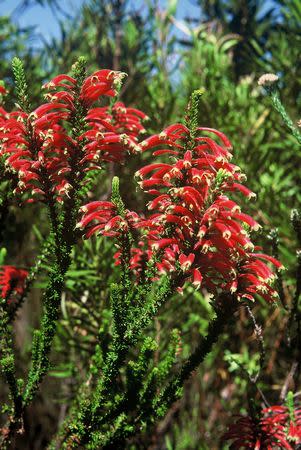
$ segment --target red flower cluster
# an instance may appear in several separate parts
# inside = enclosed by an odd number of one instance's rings
[[[90,108],[101,97],[115,96],[117,92],[115,88],[120,82],[123,74],[119,72],[104,70],[99,70],[84,80],[82,86],[77,86],[77,81],[69,75],[59,75],[43,86],[49,92],[44,95],[48,102],[40,106],[30,114],[20,110],[7,114],[1,110],[0,135],[1,150],[0,156],[5,156],[7,166],[18,174],[19,182],[16,191],[21,192],[26,191],[43,198],[50,193],[60,200],[73,188],[69,181],[69,173],[75,170],[73,166],[76,159],[76,170],[82,172],[98,168],[101,161],[121,161],[126,151],[137,150],[137,134],[143,130],[141,123],[145,115],[131,108],[127,109],[121,104],[116,104],[109,115],[109,108]],[[87,117],[82,127],[85,131],[78,136],[74,131],[74,120],[79,103]]]
[[[144,220],[136,214],[130,213],[132,227],[143,229],[143,237],[138,248],[133,248],[132,268],[139,272],[139,262],[151,258],[156,254],[158,274],[182,270],[182,284],[189,279],[198,288],[201,284],[210,292],[217,295],[220,291],[235,293],[239,299],[244,298],[254,301],[254,295],[259,294],[268,301],[277,297],[277,293],[270,285],[275,275],[265,262],[266,260],[279,269],[283,266],[272,257],[256,252],[248,232],[259,228],[258,223],[248,215],[241,212],[240,207],[225,194],[239,191],[249,198],[255,195],[240,182],[245,179],[238,167],[231,163],[231,145],[225,136],[218,131],[206,128],[198,128],[202,132],[213,133],[221,139],[221,145],[208,136],[200,136],[191,140],[189,130],[180,123],[169,127],[162,133],[144,140],[140,145],[142,150],[155,149],[153,156],[168,155],[173,162],[160,162],[147,165],[136,173],[142,179],[140,186],[155,197],[148,205],[149,211],[158,211]],[[84,215],[78,226],[86,229],[86,237],[99,230],[106,233],[123,223],[120,217],[115,215],[113,206],[105,206],[103,202],[95,202],[82,208]]]
[[[275,275],[263,261],[268,261],[278,268],[283,267],[277,260],[261,253],[254,253],[255,248],[249,236],[249,231],[258,229],[259,225],[253,218],[241,212],[240,207],[225,194],[239,192],[249,198],[255,195],[241,183],[245,178],[238,167],[231,163],[231,145],[227,138],[217,130],[206,128],[198,128],[199,132],[216,135],[220,139],[221,145],[210,137],[202,135],[191,139],[189,129],[180,123],[166,128],[163,133],[150,137],[140,144],[143,150],[154,149],[153,156],[169,155],[169,162],[160,162],[147,165],[136,173],[142,180],[139,185],[155,198],[147,206],[152,211],[156,211],[143,225],[152,229],[151,247],[156,251],[160,250],[163,257],[159,267],[161,271],[169,272],[177,269],[179,264],[185,276],[184,280],[190,280],[198,287],[201,283],[211,293],[227,292],[236,293],[237,297],[254,300],[254,294],[259,294],[268,301],[278,296],[270,285]]]
[[[141,223],[143,223],[143,219],[135,212],[126,209],[123,215],[118,214],[116,205],[114,203],[106,201],[94,201],[80,208],[80,210],[83,214],[81,221],[75,227],[84,230],[84,238],[88,238],[95,233],[107,236],[121,237],[126,234],[137,234],[138,229],[141,228]],[[138,243],[139,247],[130,249],[130,267],[138,277],[146,267],[146,263],[152,256],[152,251],[145,252],[143,248],[146,243],[142,240]],[[116,244],[118,249],[114,256],[115,260],[115,265],[120,265],[124,249],[122,247],[122,241],[121,243]]]
[[[117,102],[112,108],[108,107],[99,107],[90,109],[87,115],[87,119],[90,129],[85,134],[85,138],[90,140],[90,148],[98,148],[97,141],[103,138],[102,134],[107,130],[111,131],[110,139],[107,142],[107,146],[102,148],[101,159],[103,160],[120,162],[124,158],[125,148],[133,152],[141,151],[138,145],[138,134],[146,132],[141,122],[147,119],[147,116],[139,110],[132,108],[126,108],[123,103]]]
[[[198,131],[216,135],[221,141],[221,145],[210,137],[202,135],[191,139],[189,129],[180,123],[167,128],[161,134],[152,136],[139,144],[142,150],[154,149],[153,156],[169,156],[169,162],[159,162],[148,165],[139,170],[136,175],[142,179],[140,186],[155,198],[148,204],[148,209],[155,212],[145,220],[131,213],[133,227],[143,229],[143,237],[138,248],[132,250],[133,255],[132,268],[139,271],[139,261],[151,258],[156,254],[158,273],[182,271],[182,284],[189,279],[197,288],[201,285],[214,295],[223,292],[236,293],[238,299],[254,300],[254,295],[259,294],[269,302],[278,296],[270,284],[275,275],[265,262],[269,262],[277,268],[282,268],[281,264],[273,258],[256,251],[248,233],[252,230],[257,230],[260,226],[253,218],[241,212],[240,207],[225,194],[239,192],[250,198],[255,195],[241,183],[245,178],[238,167],[231,163],[231,144],[223,134],[215,130],[207,128],[199,128]],[[85,233],[87,238],[96,231],[107,231],[122,223],[120,217],[114,215],[114,207],[104,206],[104,202],[95,202],[82,208],[84,216],[78,226],[82,228],[88,227]],[[109,207],[110,212],[102,210]],[[146,250],[142,249],[146,242]]]
[[[131,138],[137,142],[137,137],[138,135],[146,132],[145,128],[142,126],[141,121],[149,120],[149,118],[146,114],[139,110],[134,108],[126,108],[122,102],[116,102],[112,109],[112,118],[114,122],[116,131],[121,134],[122,133],[126,133]],[[140,146],[139,149],[140,152]]]
[[[6,266],[1,266],[0,271],[0,279],[1,297],[5,299],[13,292],[17,294],[22,294],[24,290],[24,284],[29,272],[25,270],[17,268],[13,266],[4,265]]]
[[[298,444],[301,444],[301,408],[294,409],[293,414],[284,406],[271,406],[273,407],[263,409],[261,413],[261,418],[256,422],[250,417],[239,416],[236,422],[230,426],[228,431],[223,437],[223,442],[233,441],[229,449],[242,449],[247,448],[257,450],[263,450],[284,449],[291,450],[295,449]]]

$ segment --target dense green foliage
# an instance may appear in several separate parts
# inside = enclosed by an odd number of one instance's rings
[[[116,410],[133,395],[133,385],[140,397],[140,433],[128,441],[128,449],[149,448],[175,450],[228,448],[219,442],[233,414],[249,412],[255,405],[284,403],[289,390],[297,393],[295,399],[300,401],[300,323],[301,259],[296,250],[301,247],[300,188],[301,146],[297,123],[301,104],[301,39],[300,35],[301,9],[299,0],[277,0],[273,2],[228,0],[199,0],[200,17],[177,19],[176,2],[168,1],[165,9],[159,2],[145,2],[139,7],[126,0],[87,0],[76,17],[64,15],[55,1],[35,2],[49,4],[60,18],[60,36],[32,49],[30,37],[35,34],[35,29],[21,30],[8,17],[0,17],[0,76],[14,94],[23,95],[13,88],[12,57],[17,55],[23,60],[31,102],[36,104],[41,96],[37,86],[58,73],[66,73],[81,54],[87,59],[89,72],[101,68],[110,68],[128,73],[119,95],[121,100],[142,110],[150,117],[148,133],[159,133],[164,126],[181,119],[192,91],[200,88],[204,90],[199,102],[199,122],[202,126],[218,128],[233,142],[235,161],[248,176],[248,185],[257,195],[257,202],[247,204],[248,213],[263,225],[259,240],[264,250],[280,259],[288,269],[277,279],[281,302],[277,308],[258,302],[251,310],[242,307],[233,319],[231,332],[227,327],[218,343],[179,393],[182,384],[175,378],[167,396],[181,399],[174,404],[157,401],[157,423],[148,423],[148,400],[170,372],[172,365],[186,359],[202,337],[221,329],[205,294],[187,287],[183,297],[175,296],[165,304],[169,286],[162,284],[156,307],[159,311],[154,322],[148,321],[148,310],[143,324],[126,324],[133,332],[126,340],[123,318],[132,305],[120,305],[120,287],[113,271],[112,243],[95,237],[72,248],[75,218],[58,217],[61,241],[55,247],[62,247],[72,262],[61,260],[53,271],[53,236],[47,226],[47,211],[33,205],[21,215],[17,205],[9,203],[15,186],[6,179],[1,185],[0,222],[0,263],[13,264],[17,261],[31,268],[29,283],[34,287],[18,313],[14,330],[17,355],[1,354],[4,375],[9,376],[14,365],[21,374],[27,362],[33,340],[33,362],[26,400],[31,400],[46,372],[50,369],[38,395],[26,413],[24,426],[31,430],[27,440],[19,436],[15,448],[46,449],[55,434],[66,426],[84,436],[86,416],[100,408],[106,391],[118,392],[118,380],[111,375],[124,363],[123,352],[128,349],[114,346],[137,344],[121,374],[129,381],[124,397],[107,399],[110,414],[119,420],[114,423],[117,443],[125,418],[116,415]],[[74,203],[87,192],[93,192],[94,199],[111,197],[111,181],[116,174],[121,179],[121,201],[117,187],[113,188],[112,202],[124,202],[131,209],[144,194],[137,191],[133,179],[139,160],[133,158],[124,166],[110,165],[107,181],[92,177],[84,192],[78,191]],[[257,78],[266,71],[279,75],[277,87],[271,93],[257,85]],[[89,384],[110,352],[120,355],[120,361],[110,360],[99,383],[89,390]],[[45,353],[53,334],[51,315],[58,319],[58,330],[50,360]],[[41,342],[37,329],[42,304],[46,311],[41,327],[48,330]],[[18,378],[8,387],[16,405],[21,387]],[[1,317],[2,335],[12,335],[9,317]],[[50,305],[41,299],[42,288],[55,293]],[[1,379],[0,401],[4,404],[7,398],[7,387]],[[137,389],[138,375],[145,374],[145,381]],[[146,332],[139,336],[135,329],[140,325]],[[95,432],[94,440],[96,449],[101,436]],[[97,400],[88,398],[95,390],[99,395]],[[75,398],[79,385],[84,391]],[[0,172],[4,173],[4,165],[0,160]],[[25,109],[29,99],[23,96]],[[137,298],[147,294],[138,292]],[[108,347],[113,338],[113,349]]]

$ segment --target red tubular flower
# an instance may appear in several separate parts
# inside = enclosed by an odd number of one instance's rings
[[[85,135],[85,138],[89,140],[89,146],[97,151],[101,153],[102,159],[116,161],[122,160],[126,149],[132,152],[138,152],[141,150],[138,144],[138,135],[145,132],[142,122],[147,119],[146,115],[140,111],[132,108],[126,108],[123,103],[117,101],[111,109],[108,107],[99,107],[88,110],[87,118],[90,129]],[[103,148],[100,145],[106,131],[111,133],[111,137],[108,136],[107,142],[103,142]]]
[[[0,281],[1,295],[4,299],[8,297],[11,293],[22,294],[24,290],[25,282],[28,275],[27,270],[19,269],[13,266],[3,265],[0,269]]]
[[[109,236],[117,238],[117,245],[118,251],[114,254],[115,265],[120,265],[125,256],[129,266],[133,271],[138,279],[143,276],[147,266],[147,262],[151,259],[153,253],[151,249],[145,249],[145,240],[141,239],[137,248],[134,247],[128,248],[128,237],[137,234],[137,230],[143,221],[139,215],[133,211],[125,210],[122,216],[118,213],[116,205],[114,203],[106,201],[94,201],[80,208],[80,210],[83,214],[81,221],[75,227],[84,230],[84,237],[89,238],[95,233],[105,236]],[[126,244],[124,248],[125,241]]]
[[[116,96],[116,91],[115,89],[120,83],[125,74],[121,72],[112,71],[112,70],[105,69],[95,72],[85,80],[82,86],[80,98],[81,98],[86,106],[90,107],[99,97],[103,95],[110,96]]]
[[[293,450],[297,445],[301,443],[301,408],[296,408],[293,412],[293,418],[287,407],[283,406],[272,406],[261,411],[261,417],[256,420],[250,417],[239,416],[236,422],[230,425],[228,430],[222,438],[223,442],[233,441],[229,449],[242,449],[247,448],[257,450],[265,450],[282,449]]]
[[[150,244],[154,250],[172,248],[183,274],[183,281],[190,280],[197,288],[201,285],[213,294],[227,291],[236,294],[239,299],[254,300],[254,295],[259,294],[268,301],[277,297],[277,293],[270,285],[275,275],[265,262],[271,263],[278,269],[282,267],[278,261],[261,253],[254,253],[254,247],[248,232],[259,229],[259,224],[251,217],[241,212],[240,207],[224,193],[229,192],[240,192],[249,198],[255,195],[240,183],[245,177],[237,166],[229,162],[231,158],[231,145],[227,138],[219,131],[207,128],[199,128],[199,133],[204,131],[215,135],[221,140],[221,144],[206,136],[196,136],[192,142],[189,131],[184,125],[176,124],[169,127],[158,135],[152,136],[139,144],[143,150],[153,149],[153,156],[172,155],[172,161],[151,163],[140,169],[136,175],[141,178],[140,187],[155,197],[148,205],[149,210],[156,212],[144,222],[144,227],[157,230],[150,237]],[[159,271],[169,268],[165,261],[165,253],[161,253],[161,260],[158,266]]]
[[[115,130],[120,134],[126,133],[127,135],[137,143],[137,137],[141,134],[145,133],[145,129],[141,123],[149,119],[148,116],[141,111],[137,109],[133,108],[128,108],[121,102],[116,102],[112,108],[111,113],[112,118],[111,120],[114,124]],[[108,114],[108,107],[106,112]]]
[[[301,408],[295,408],[292,412],[285,406],[271,406],[273,407],[265,408],[262,412],[263,416],[262,423],[266,430],[270,433],[275,435],[284,433],[287,440],[293,445],[301,444]]]
[[[119,236],[122,231],[126,231],[136,227],[140,220],[139,215],[133,211],[126,210],[125,217],[118,215],[116,206],[112,202],[104,201],[94,201],[80,208],[80,210],[83,214],[81,221],[75,227],[84,230],[84,234],[85,238],[88,238],[97,232],[100,234],[107,236]]]
[[[8,114],[4,108],[0,106],[0,133],[3,126],[6,122],[7,120]],[[0,156],[2,155],[1,146],[0,148]]]
[[[229,426],[229,428],[222,438],[223,444],[230,441],[233,443],[228,447],[232,450],[246,449],[261,450],[285,449],[292,450],[290,444],[286,441],[284,433],[279,431],[274,435],[266,431],[260,422],[258,423],[254,421],[251,417],[237,416],[237,421]]]
[[[143,277],[147,268],[147,264],[151,259],[154,253],[149,249],[145,250],[145,242],[141,240],[138,244],[138,247],[132,247],[130,253],[129,266],[130,268],[136,276],[136,281]],[[120,265],[123,251],[122,247],[120,250],[115,253],[114,257],[115,261],[115,265]]]

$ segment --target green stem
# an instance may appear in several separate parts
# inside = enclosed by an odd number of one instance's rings
[[[225,326],[238,306],[236,301],[228,296],[222,296],[225,298],[220,298],[221,306],[216,311],[216,316],[209,324],[207,336],[201,339],[197,347],[196,348],[183,365],[180,371],[169,383],[159,397],[154,407],[154,411],[159,417],[162,413],[165,414],[167,408],[170,406],[180,397],[182,388],[184,383],[204,360],[207,355],[211,352],[212,348],[224,330]]]
[[[131,323],[131,316],[123,315],[127,322],[123,334],[116,333],[113,337],[112,349],[107,356],[102,375],[98,382],[91,401],[84,400],[80,408],[80,414],[77,420],[67,424],[64,441],[71,448],[76,448],[77,445],[87,445],[90,441],[91,435],[91,431],[98,428],[103,418],[101,414],[103,405],[107,400],[112,398],[115,392],[116,381],[120,373],[120,369],[124,363],[130,349],[140,336],[143,330],[149,323],[152,317],[157,313],[160,306],[165,303],[170,296],[174,291],[174,285],[177,281],[171,282],[168,281],[160,287],[156,297],[146,306],[145,310],[140,311],[140,318],[134,320],[135,323]],[[111,409],[111,414],[116,408],[115,400]],[[123,289],[120,290],[124,295]]]
[[[0,310],[0,368],[9,387],[10,396],[13,403],[12,420],[10,421],[8,429],[9,431],[5,439],[2,440],[1,445],[6,445],[5,441],[10,442],[11,438],[15,431],[16,431],[22,427],[22,398],[15,373],[16,373],[15,366],[15,361],[12,336],[12,327],[9,323],[9,316],[6,310],[1,305]],[[7,301],[4,299],[3,303]]]
[[[23,397],[23,403],[25,408],[32,400],[43,378],[47,372],[49,367],[49,355],[53,339],[56,329],[56,322],[58,318],[61,295],[64,285],[64,277],[69,265],[66,260],[64,269],[57,266],[54,267],[44,296],[44,303],[45,311],[42,319],[41,328],[39,331],[39,339],[38,344],[33,350],[33,356],[32,354],[33,363],[28,376],[28,380]]]
[[[180,371],[169,383],[152,406],[152,417],[157,418],[161,418],[166,414],[167,410],[181,395],[181,390],[185,382],[204,360],[211,351],[214,345],[223,332],[226,325],[233,316],[234,311],[237,309],[238,305],[234,298],[224,295],[219,298],[219,306],[216,310],[216,316],[209,324],[207,336],[201,339],[198,345],[194,351],[183,365]],[[101,448],[108,450],[119,449],[125,448],[126,439],[135,435],[147,418],[142,410],[139,416],[132,420],[132,425],[126,420],[123,427],[121,425],[112,432],[104,442]]]
[[[289,129],[300,145],[301,145],[301,134],[289,116],[282,103],[280,97],[278,90],[274,89],[273,89],[269,92],[270,94],[271,100],[273,105],[275,109],[281,116],[285,125]]]

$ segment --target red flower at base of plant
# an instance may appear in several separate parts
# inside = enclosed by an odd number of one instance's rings
[[[291,450],[295,449],[298,444],[301,444],[301,408],[297,408],[292,412],[285,406],[272,406],[261,411],[261,417],[256,420],[248,416],[238,416],[237,421],[229,426],[229,430],[223,436],[223,442],[233,441],[229,449],[243,449],[247,448],[257,450],[275,450],[284,449]]]
[[[0,278],[1,298],[6,299],[11,293],[15,293],[20,295],[23,293],[25,285],[25,281],[28,275],[27,270],[19,269],[13,266],[3,265],[0,269]]]

